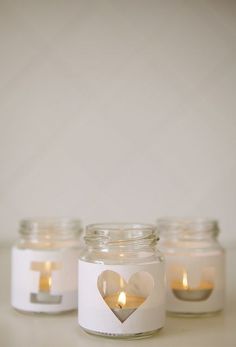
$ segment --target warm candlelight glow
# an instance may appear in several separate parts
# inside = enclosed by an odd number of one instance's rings
[[[120,287],[121,289],[124,288],[124,281],[122,277],[120,277]]]
[[[120,291],[120,292],[112,294],[108,296],[104,297],[104,300],[109,307],[119,320],[123,323],[139,306],[143,304],[146,298],[144,297],[139,296],[135,296],[124,291]]]
[[[172,284],[172,290],[174,294],[178,299],[186,301],[199,301],[206,300],[211,294],[215,285],[211,281],[201,280],[199,284],[198,285],[193,287],[189,285],[189,279],[186,271],[184,269],[183,273],[182,278],[178,280],[173,281]],[[190,274],[189,275],[191,278]]]
[[[50,290],[52,285],[52,280],[51,275],[48,279],[49,286]]]
[[[184,289],[188,289],[188,284],[187,273],[188,272],[184,271],[183,276],[183,287]]]
[[[51,262],[46,262],[45,261],[43,270],[40,275],[39,286],[39,291],[44,292],[50,292],[51,287],[52,283],[51,272]]]
[[[44,264],[44,267],[45,271],[50,272],[51,271],[52,263],[48,261],[47,260]]]
[[[50,276],[47,274],[43,274],[40,276],[39,285],[39,291],[42,292],[50,292],[51,286],[51,276]]]
[[[61,264],[59,263],[48,261],[44,261],[46,262],[32,262],[31,266],[31,270],[35,271],[39,271],[39,292],[44,292],[49,293],[51,289],[52,285],[52,272],[60,269],[61,268]]]
[[[126,304],[126,293],[123,291],[121,291],[118,298],[118,304],[120,308],[124,307]]]

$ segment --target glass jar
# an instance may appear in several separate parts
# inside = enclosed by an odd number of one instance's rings
[[[79,325],[88,333],[116,338],[137,338],[151,335],[164,326],[165,313],[165,291],[163,258],[156,246],[158,239],[155,226],[147,224],[95,224],[87,226],[85,237],[85,246],[79,261]]]
[[[80,244],[79,240],[82,230],[82,226],[80,220],[60,219],[29,219],[20,221],[20,238],[16,244],[12,249],[12,271],[11,302],[13,307],[19,310],[27,312],[34,312],[55,313],[72,310],[77,308],[77,265],[80,248]]]
[[[191,316],[212,314],[222,310],[224,306],[225,268],[225,252],[218,242],[217,237],[219,233],[218,221],[200,218],[192,219],[162,218],[157,221],[157,228],[160,234],[160,248],[165,255],[166,263],[167,291],[167,311],[174,314]]]

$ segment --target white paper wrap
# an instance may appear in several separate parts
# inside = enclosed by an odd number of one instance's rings
[[[91,331],[104,334],[124,335],[125,334],[135,334],[154,331],[163,327],[165,318],[165,292],[164,269],[163,263],[155,263],[132,265],[107,265],[91,263],[79,260],[79,325],[84,328]],[[141,291],[146,300],[123,322],[120,321],[105,302],[98,288],[98,278],[105,270],[113,271],[121,276],[126,283],[134,288],[141,287]],[[153,288],[147,287],[147,283],[141,283],[142,279],[142,272],[146,272],[146,277],[152,277]],[[110,294],[112,294],[112,285],[110,285]]]
[[[47,312],[49,313],[65,311],[77,308],[77,268],[79,252],[77,249],[41,250],[19,249],[13,246],[12,253],[11,294],[12,306],[20,310],[35,312]],[[32,296],[36,298],[39,292],[40,272],[32,270],[32,263],[39,263],[47,262],[56,263],[60,269],[51,272],[51,287],[48,295],[52,295],[55,299],[59,298],[59,303],[48,303],[32,302]]]

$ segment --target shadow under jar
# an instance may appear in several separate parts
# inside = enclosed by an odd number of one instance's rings
[[[11,275],[12,279],[11,294],[11,302],[13,307],[21,311],[28,312],[51,313],[58,313],[72,310],[77,308],[77,265],[80,248],[80,239],[82,228],[80,220],[60,219],[29,219],[20,221],[20,238],[16,244],[12,249],[12,266]]]
[[[164,265],[162,256],[156,246],[158,239],[155,226],[147,224],[95,224],[87,226],[85,237],[85,247],[79,261],[79,325],[88,333],[115,338],[139,338],[151,335],[164,326],[165,308]]]
[[[166,263],[167,291],[167,311],[175,315],[190,316],[208,315],[213,314],[222,310],[224,306],[225,272],[225,252],[218,242],[217,237],[219,233],[218,221],[205,219],[190,219],[164,218],[157,221],[157,228],[160,234],[160,248],[165,255]]]

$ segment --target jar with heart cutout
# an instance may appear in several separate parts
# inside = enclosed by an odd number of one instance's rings
[[[167,293],[167,311],[174,315],[191,316],[197,316],[213,314],[222,310],[224,306],[225,272],[225,252],[218,242],[217,237],[219,233],[218,221],[199,218],[194,219],[184,218],[180,219],[176,218],[162,218],[157,221],[157,227],[160,234],[160,248],[165,255],[166,263]]]
[[[20,222],[20,238],[12,249],[11,294],[11,303],[14,308],[24,312],[51,313],[57,313],[76,309],[78,304],[77,283],[77,268],[80,249],[80,238],[82,231],[81,223],[79,220],[63,219],[28,219]]]
[[[79,261],[79,324],[86,332],[116,338],[137,338],[151,335],[163,327],[165,318],[165,295],[164,266],[163,257],[156,247],[158,238],[155,226],[147,224],[121,224],[95,224],[87,226],[85,237],[85,247]]]

